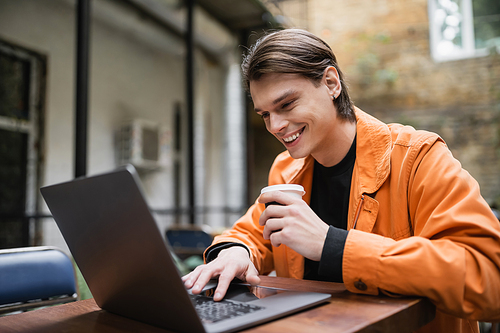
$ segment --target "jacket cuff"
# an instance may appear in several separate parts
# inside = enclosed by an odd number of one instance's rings
[[[235,246],[240,246],[246,249],[250,257],[250,250],[244,245],[240,243],[224,242],[226,243],[221,243],[215,244],[206,249],[204,255],[205,263],[208,263],[214,260],[222,250]]]
[[[350,292],[377,295],[379,292],[379,280],[380,258],[384,248],[384,243],[385,237],[378,235],[352,229],[349,232],[344,249],[343,266],[343,276],[344,284]]]

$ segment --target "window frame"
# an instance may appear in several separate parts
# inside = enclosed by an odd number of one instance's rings
[[[439,43],[442,39],[441,26],[436,22],[436,13],[438,9],[437,2],[440,0],[428,0],[430,49],[432,58],[437,62],[441,62],[465,59],[471,58],[488,56],[490,53],[487,48],[476,49],[475,45],[474,26],[474,22],[472,0],[457,0],[460,4],[462,19],[461,34],[462,32],[462,49],[454,50],[452,54],[441,54],[439,51]],[[500,53],[500,46],[497,46],[497,52]]]

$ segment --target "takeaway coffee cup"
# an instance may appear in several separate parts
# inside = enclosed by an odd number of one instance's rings
[[[279,184],[277,185],[273,185],[265,187],[261,190],[261,194],[274,191],[281,191],[294,196],[301,199],[305,193],[304,189],[301,185],[295,184]],[[280,205],[279,203],[275,202],[270,202],[265,204],[266,208],[269,205],[273,204]]]

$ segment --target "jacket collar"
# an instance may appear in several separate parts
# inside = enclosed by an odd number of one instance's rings
[[[392,142],[391,133],[387,125],[357,108],[355,108],[357,123],[357,136],[356,159],[357,171],[361,193],[373,193],[377,191],[385,181],[389,175],[390,171],[390,159],[392,148]]]

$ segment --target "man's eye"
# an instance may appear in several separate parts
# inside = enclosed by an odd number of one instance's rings
[[[294,100],[287,102],[282,105],[281,108],[284,109],[285,109],[291,106],[294,101],[292,101]]]
[[[260,114],[261,118],[266,119],[269,115],[269,113],[268,112],[264,112]]]

